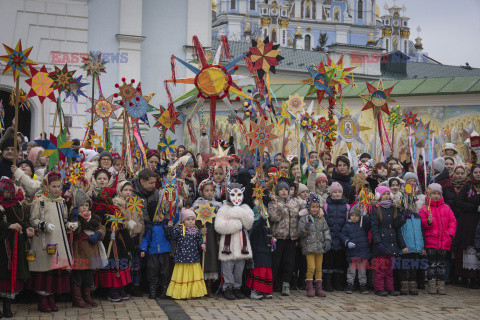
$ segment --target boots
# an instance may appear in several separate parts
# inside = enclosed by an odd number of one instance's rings
[[[13,316],[12,312],[11,311],[11,299],[5,298],[3,300],[3,316],[6,318],[12,318]]]
[[[306,282],[306,291],[307,297],[314,297],[315,295],[315,293],[313,287],[313,279],[307,279]]]
[[[92,290],[90,286],[87,286],[82,288],[82,297],[84,301],[92,307],[96,307],[99,305],[92,299],[91,294],[91,290]]]
[[[156,297],[157,285],[155,284],[150,284],[149,289],[149,294],[148,298],[151,299],[155,299]]]
[[[408,282],[406,281],[401,281],[400,283],[401,287],[400,292],[401,295],[407,295],[409,293],[409,289]]]
[[[224,295],[225,299],[230,300],[236,300],[236,298],[233,292],[233,288],[234,287],[231,286],[227,287],[224,291]]]
[[[415,281],[409,281],[408,283],[409,287],[409,291],[410,295],[418,295],[417,286],[417,282]]]
[[[437,287],[436,280],[429,280],[428,283],[428,293],[431,294],[436,294],[437,292]]]
[[[209,280],[205,280],[205,282],[207,290],[207,297],[210,298],[214,298],[215,296],[213,292],[212,293],[213,280],[211,279],[207,279]]]
[[[119,287],[118,290],[119,295],[122,300],[129,300],[131,297],[131,295],[125,292],[124,287]]]
[[[445,281],[437,281],[437,288],[438,294],[443,295],[447,294],[446,293],[445,286]]]
[[[322,287],[322,280],[320,279],[321,280],[316,280],[316,284],[315,295],[319,297],[326,297],[326,294],[323,292]]]
[[[166,295],[168,287],[167,285],[163,285],[162,287],[161,285],[160,299],[167,299],[167,293]]]
[[[244,299],[246,298],[244,294],[241,291],[241,289],[233,289],[233,293],[236,299],[239,300]]]
[[[291,277],[293,278],[292,279],[290,285],[290,289],[293,290],[298,290],[298,282],[299,280],[297,276],[295,275]]]
[[[90,308],[91,306],[84,301],[81,294],[81,290],[80,287],[72,283],[71,286],[72,305],[73,307],[86,308]]]
[[[331,273],[324,273],[325,286],[324,289],[327,292],[333,292],[332,279],[333,274]]]
[[[298,284],[298,288],[301,290],[306,290],[306,285],[305,280],[306,282],[305,276],[299,276]]]
[[[50,306],[50,308],[52,311],[53,312],[57,312],[59,310],[55,303],[54,295],[52,294],[50,295],[49,295],[47,299],[48,299],[48,302]]]
[[[333,275],[333,288],[338,291],[342,291],[344,290],[343,281],[343,274],[341,273],[335,272]]]
[[[118,288],[112,288],[114,287],[110,288],[109,289],[109,293],[108,300],[112,302],[118,302],[122,301],[122,299],[119,295]]]
[[[46,313],[52,312],[52,310],[48,302],[48,300],[47,296],[39,294],[38,301],[38,310],[41,312],[48,312]]]
[[[281,295],[284,296],[290,296],[290,284],[287,282],[283,282]]]

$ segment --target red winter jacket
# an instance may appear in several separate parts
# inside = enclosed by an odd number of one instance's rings
[[[437,201],[431,201],[430,210],[432,214],[432,224],[428,226],[428,217],[430,213],[426,209],[426,204],[422,207],[419,213],[421,217],[425,241],[425,248],[441,249],[450,250],[453,238],[456,232],[456,220],[453,212],[449,206],[444,201],[443,197]]]

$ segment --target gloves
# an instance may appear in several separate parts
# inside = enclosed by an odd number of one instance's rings
[[[325,252],[329,251],[331,247],[331,243],[330,241],[326,241],[324,244],[324,248]]]
[[[385,253],[385,249],[382,243],[381,242],[376,244],[376,248],[377,252],[381,255]]]
[[[128,224],[128,228],[129,230],[133,230],[137,224],[135,221],[131,220],[129,220],[127,224]]]
[[[45,225],[45,231],[51,233],[49,232],[53,232],[55,229],[55,225],[51,224],[53,223],[46,222]]]
[[[99,240],[101,238],[102,234],[101,232],[97,232],[89,236],[88,240],[87,240],[90,245],[92,245],[96,244]],[[113,232],[112,234],[114,234]]]
[[[78,227],[78,222],[67,222],[66,227],[68,229],[72,231],[75,231]]]
[[[115,234],[116,233],[112,232],[110,238],[111,240],[115,240]]]
[[[78,221],[78,217],[80,212],[78,208],[77,207],[73,207],[75,208],[72,208],[70,215],[71,215],[71,220],[74,221]]]
[[[351,249],[355,248],[355,244],[352,242],[348,242],[347,247],[349,248],[347,249]]]

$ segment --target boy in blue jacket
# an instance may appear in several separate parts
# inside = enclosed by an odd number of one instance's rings
[[[169,281],[168,277],[169,267],[169,255],[171,251],[171,245],[169,240],[167,237],[167,231],[168,219],[164,219],[164,215],[157,214],[155,221],[152,228],[148,230],[147,234],[143,238],[140,247],[142,259],[147,253],[146,277],[149,284],[149,299],[155,299],[158,286],[161,290],[161,298],[166,298],[166,292]]]
[[[361,218],[362,215],[361,208],[358,204],[352,207],[349,213],[350,220],[345,225],[342,230],[342,241],[347,249],[346,254],[349,265],[347,272],[347,286],[346,293],[349,294],[353,293],[354,281],[358,271],[359,280],[361,293],[368,294],[366,269],[368,264],[368,260],[371,256],[368,235],[368,231],[370,228],[370,223],[369,216],[365,215]]]

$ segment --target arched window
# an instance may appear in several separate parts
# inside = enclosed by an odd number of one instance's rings
[[[286,32],[284,29],[282,32],[282,42],[285,46],[286,44]]]
[[[256,4],[256,0],[250,0],[250,10],[255,10]]]
[[[407,40],[404,40],[404,53],[407,54],[408,44]]]
[[[266,38],[268,34],[268,32],[266,28],[264,30],[264,34],[263,38]]]
[[[305,18],[311,19],[309,18],[311,18],[311,10],[312,12],[311,4],[310,0],[306,0],[305,7]]]
[[[235,10],[236,8],[236,0],[232,0],[230,1],[231,7],[231,9]]]
[[[392,43],[392,51],[396,51],[400,50],[398,48],[398,40],[397,38],[393,38]]]
[[[305,38],[305,47],[304,45],[305,50],[306,50],[310,51],[311,49],[311,37],[310,35],[306,35]]]
[[[271,38],[270,40],[276,43],[277,41],[278,43],[277,38],[277,30],[276,28],[272,28],[271,33]]]
[[[386,39],[385,45],[387,53],[388,51],[389,53],[389,39]]]
[[[363,0],[358,0],[358,5],[357,9],[358,15],[358,19],[363,19]]]

